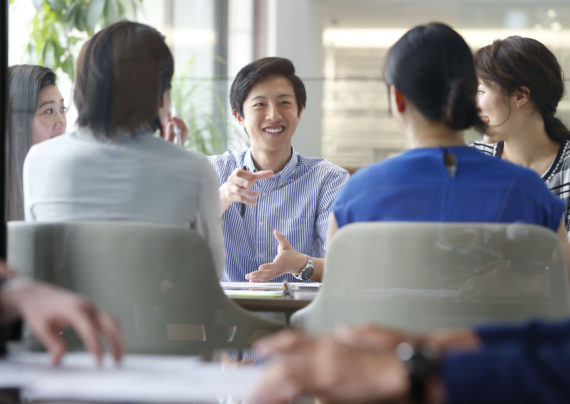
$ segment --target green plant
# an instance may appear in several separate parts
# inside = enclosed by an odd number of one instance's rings
[[[215,83],[228,79],[224,77],[214,77],[212,81],[192,78],[190,73],[195,59],[191,58],[184,68],[182,74],[177,76],[173,80],[171,93],[172,103],[178,116],[186,122],[189,132],[184,146],[205,155],[219,154],[226,150],[226,130],[228,123],[226,109],[225,90],[221,96],[215,87]],[[230,128],[234,136],[239,134],[233,132]]]
[[[30,35],[26,50],[31,63],[48,66],[57,72],[64,72],[73,82],[74,78],[75,57],[78,53],[80,45],[99,29],[124,18],[134,18],[137,10],[142,4],[142,0],[31,0],[37,10],[30,24]]]

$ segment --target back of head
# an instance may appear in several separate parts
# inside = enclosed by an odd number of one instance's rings
[[[430,121],[443,123],[452,130],[462,130],[474,125],[481,126],[482,124],[478,116],[476,102],[477,81],[471,51],[461,36],[447,25],[439,23],[431,23],[426,25],[418,26],[409,31],[393,45],[388,54],[384,76],[388,85],[393,85]]]
[[[299,112],[305,108],[306,100],[306,92],[305,87],[302,81],[295,73],[295,69],[293,64],[289,59],[277,57],[265,57],[250,63],[242,68],[236,76],[232,84],[230,92],[230,102],[232,110],[237,111],[240,116],[243,117],[243,104],[247,97],[251,89],[254,85],[270,76],[276,75],[286,77],[291,83],[294,90]]]
[[[530,92],[530,98],[544,119],[546,130],[549,137],[554,140],[570,139],[570,134],[568,130],[555,116],[558,104],[564,93],[564,82],[562,70],[554,54],[540,42],[533,39],[516,36],[512,36],[502,40],[496,40],[492,44],[478,50],[474,56],[477,75],[482,81],[498,85],[506,96],[512,95],[519,87],[527,87]]]
[[[91,128],[96,135],[112,139],[144,129],[151,128],[153,122],[157,117],[161,98],[165,90],[170,89],[174,66],[173,57],[161,34],[156,29],[143,24],[126,21],[121,21],[110,26],[95,34],[83,47],[77,62],[74,101],[78,110],[78,126]]]
[[[22,168],[25,157],[32,144],[32,123],[37,106],[40,92],[43,88],[56,83],[56,76],[53,71],[45,67],[34,65],[15,65],[8,68],[8,82],[9,92],[7,116],[7,123],[8,171],[9,196],[8,211],[8,220],[19,220],[24,219],[22,191]]]

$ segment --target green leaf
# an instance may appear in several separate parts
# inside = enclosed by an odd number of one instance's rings
[[[55,55],[53,43],[51,40],[46,41],[46,42],[41,55],[41,64],[45,66],[54,66],[55,62]]]
[[[115,0],[109,0],[105,1],[105,16],[106,24],[110,25],[111,24],[116,22],[119,21],[120,17],[119,13],[118,2]]]
[[[42,7],[44,0],[32,0],[32,2],[35,8],[38,9]]]
[[[92,0],[89,7],[87,14],[86,25],[87,29],[91,34],[95,29],[97,23],[102,16],[105,5],[105,0]]]
[[[51,9],[59,13],[64,11],[66,7],[65,0],[46,0],[47,4],[49,5]]]

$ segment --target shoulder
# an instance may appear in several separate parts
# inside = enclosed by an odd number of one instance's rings
[[[239,166],[241,166],[244,160],[247,150],[241,151],[228,150],[222,154],[208,156],[207,160],[219,173],[230,172]]]
[[[304,171],[310,171],[312,175],[318,175],[323,177],[332,178],[337,178],[347,180],[349,176],[349,174],[347,170],[327,160],[322,158],[312,157],[308,157],[298,154],[298,162],[297,166],[301,168]]]
[[[31,147],[26,156],[26,160],[30,161],[38,159],[41,160],[46,156],[50,158],[57,154],[69,154],[68,152],[69,148],[73,147],[75,140],[72,133],[66,133],[56,137],[36,144]]]

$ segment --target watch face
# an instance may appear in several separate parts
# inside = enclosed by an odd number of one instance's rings
[[[303,281],[304,280],[308,280],[312,277],[314,269],[312,268],[314,267],[308,267],[304,268],[300,275]]]

